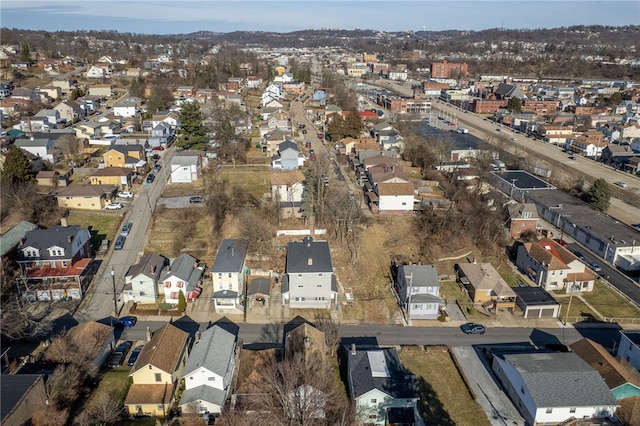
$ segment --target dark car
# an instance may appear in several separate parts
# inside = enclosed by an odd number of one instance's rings
[[[481,324],[474,323],[470,322],[471,323],[466,323],[461,326],[462,331],[466,334],[484,334],[485,332],[485,327]]]
[[[117,237],[114,246],[114,250],[122,250],[126,240],[126,237],[121,235]]]
[[[200,196],[193,196],[189,198],[189,203],[201,203],[203,202],[203,198]]]
[[[155,179],[155,175],[153,174],[149,174],[146,179],[147,184],[148,183],[152,183]]]
[[[116,325],[117,327],[124,328],[130,328],[134,326],[137,322],[137,317],[133,316],[126,316],[117,320]]]
[[[154,166],[152,170],[156,173],[160,171],[161,167],[161,165],[157,164],[155,165]]]
[[[574,251],[574,255],[581,260],[584,260],[585,258],[583,254],[579,251]]]
[[[133,349],[133,350],[128,360],[127,366],[133,366],[138,358],[140,353],[143,348],[143,345],[140,345]]]
[[[602,270],[601,266],[596,262],[589,262],[589,267],[595,272],[601,272]]]
[[[107,366],[111,368],[116,368],[121,366],[126,356],[132,345],[131,342],[126,341],[118,345],[107,362]]]
[[[129,233],[132,227],[132,223],[130,222],[126,222],[122,227],[120,235],[123,236],[127,236]]]

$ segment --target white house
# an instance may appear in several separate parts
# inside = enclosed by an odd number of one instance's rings
[[[53,151],[54,141],[50,138],[32,138],[28,139],[17,139],[14,144],[18,147],[34,155],[47,161],[54,162],[55,160]]]
[[[184,383],[185,389],[180,399],[180,406],[183,413],[196,412],[202,414],[218,414],[222,413],[228,395],[231,389],[231,382],[236,362],[235,356],[238,337],[217,324],[201,333],[197,333],[182,376]]]
[[[321,308],[328,309],[332,307],[337,297],[337,281],[334,274],[328,241],[314,241],[310,236],[306,236],[302,241],[289,242],[287,246],[285,273],[282,283],[282,293],[283,303],[288,302],[290,308]]]
[[[51,128],[55,128],[55,123],[52,125],[50,125],[48,116],[33,116],[31,117],[25,117],[20,120],[20,130],[27,133],[44,132],[48,132]]]
[[[139,111],[139,104],[136,100],[132,99],[126,99],[116,103],[113,107],[113,114],[120,117],[131,118],[136,116]]]
[[[245,276],[246,266],[245,262],[248,248],[248,244],[245,240],[231,239],[224,239],[219,247],[211,272],[213,287],[213,293],[214,307],[217,312],[226,311],[234,309],[243,309],[240,303],[241,297],[245,291]]]
[[[559,290],[564,290],[568,293],[572,291],[592,291],[596,276],[574,254],[551,239],[546,239],[519,246],[516,259],[516,264],[521,271],[526,274],[536,283],[546,291]]]
[[[271,174],[271,190],[272,200],[278,201],[280,205],[281,213],[283,217],[287,217],[297,216],[302,206],[302,200],[304,189],[305,176],[302,172],[298,170],[274,173]]]
[[[404,307],[407,311],[410,319],[437,319],[444,302],[439,296],[439,280],[437,271],[434,265],[401,265],[398,269],[396,286],[395,288],[399,298]]]
[[[494,354],[492,368],[507,394],[514,403],[529,425],[544,424],[556,424],[572,419],[607,418],[613,415],[619,405],[604,380],[599,373],[573,352],[538,352],[540,353]]]
[[[204,266],[200,265],[197,259],[185,253],[183,253],[173,261],[169,269],[162,279],[162,285],[165,297],[165,302],[171,304],[177,304],[179,300],[179,293],[182,292],[187,300],[192,300],[198,297],[202,290],[202,276],[204,272]]]
[[[381,213],[396,213],[404,214],[413,212],[415,197],[415,190],[412,183],[395,183],[380,183],[375,186],[375,192],[378,198],[377,203],[378,207],[377,210]]]
[[[158,285],[161,281],[161,275],[165,272],[164,268],[169,265],[169,260],[161,255],[153,254],[147,254],[136,264],[130,266],[125,276],[125,285],[123,290],[125,302],[144,303],[155,303],[159,294]]]
[[[110,72],[108,68],[109,67],[97,66],[94,65],[89,68],[86,72],[86,77],[89,78],[109,78],[110,76]]]
[[[171,166],[170,183],[190,183],[196,181],[202,172],[208,165],[208,158],[205,156],[203,151],[193,150],[178,151],[172,158],[170,168]]]
[[[629,362],[636,370],[640,370],[640,332],[634,331],[626,331],[622,330],[619,335],[621,335],[617,350],[616,356]]]
[[[419,396],[417,379],[414,375],[404,370],[395,347],[385,348],[352,344],[344,347],[344,351],[347,363],[347,378],[350,396],[356,403],[361,424],[386,425],[389,417],[394,417],[394,412],[418,420],[417,403]]]

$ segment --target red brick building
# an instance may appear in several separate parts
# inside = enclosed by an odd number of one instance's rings
[[[468,71],[468,66],[466,62],[462,63],[450,63],[445,59],[442,63],[432,63],[431,68],[431,77],[436,78],[455,78],[459,77],[466,78]]]

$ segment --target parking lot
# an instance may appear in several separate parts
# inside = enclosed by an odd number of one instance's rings
[[[164,206],[166,208],[170,208],[170,209],[174,208],[197,207],[204,207],[205,203],[203,202],[190,203],[190,199],[193,196],[182,196],[178,197],[164,198],[159,198],[155,204]]]

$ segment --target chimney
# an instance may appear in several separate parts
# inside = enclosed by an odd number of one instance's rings
[[[67,238],[67,242],[70,244],[71,244],[73,240],[73,236],[71,235],[70,234]]]
[[[307,260],[307,264],[308,266],[312,266],[313,264],[313,258],[309,257]]]
[[[305,347],[309,347],[310,345],[310,338],[307,336],[305,336],[303,340],[304,344]]]
[[[352,343],[351,346],[351,355],[355,355],[356,353],[356,347],[355,343]]]
[[[68,226],[68,222],[66,217],[61,217],[60,219],[60,223],[62,227],[66,227]]]
[[[151,265],[150,270],[151,273],[155,273],[156,271],[156,265]]]
[[[146,331],[146,340],[148,343],[151,339],[151,333],[150,328],[151,327],[147,326]]]
[[[196,331],[194,339],[194,344],[195,344],[199,343],[200,339],[200,332],[198,331]]]
[[[235,248],[233,247],[231,247],[231,256],[234,257],[235,255]]]

